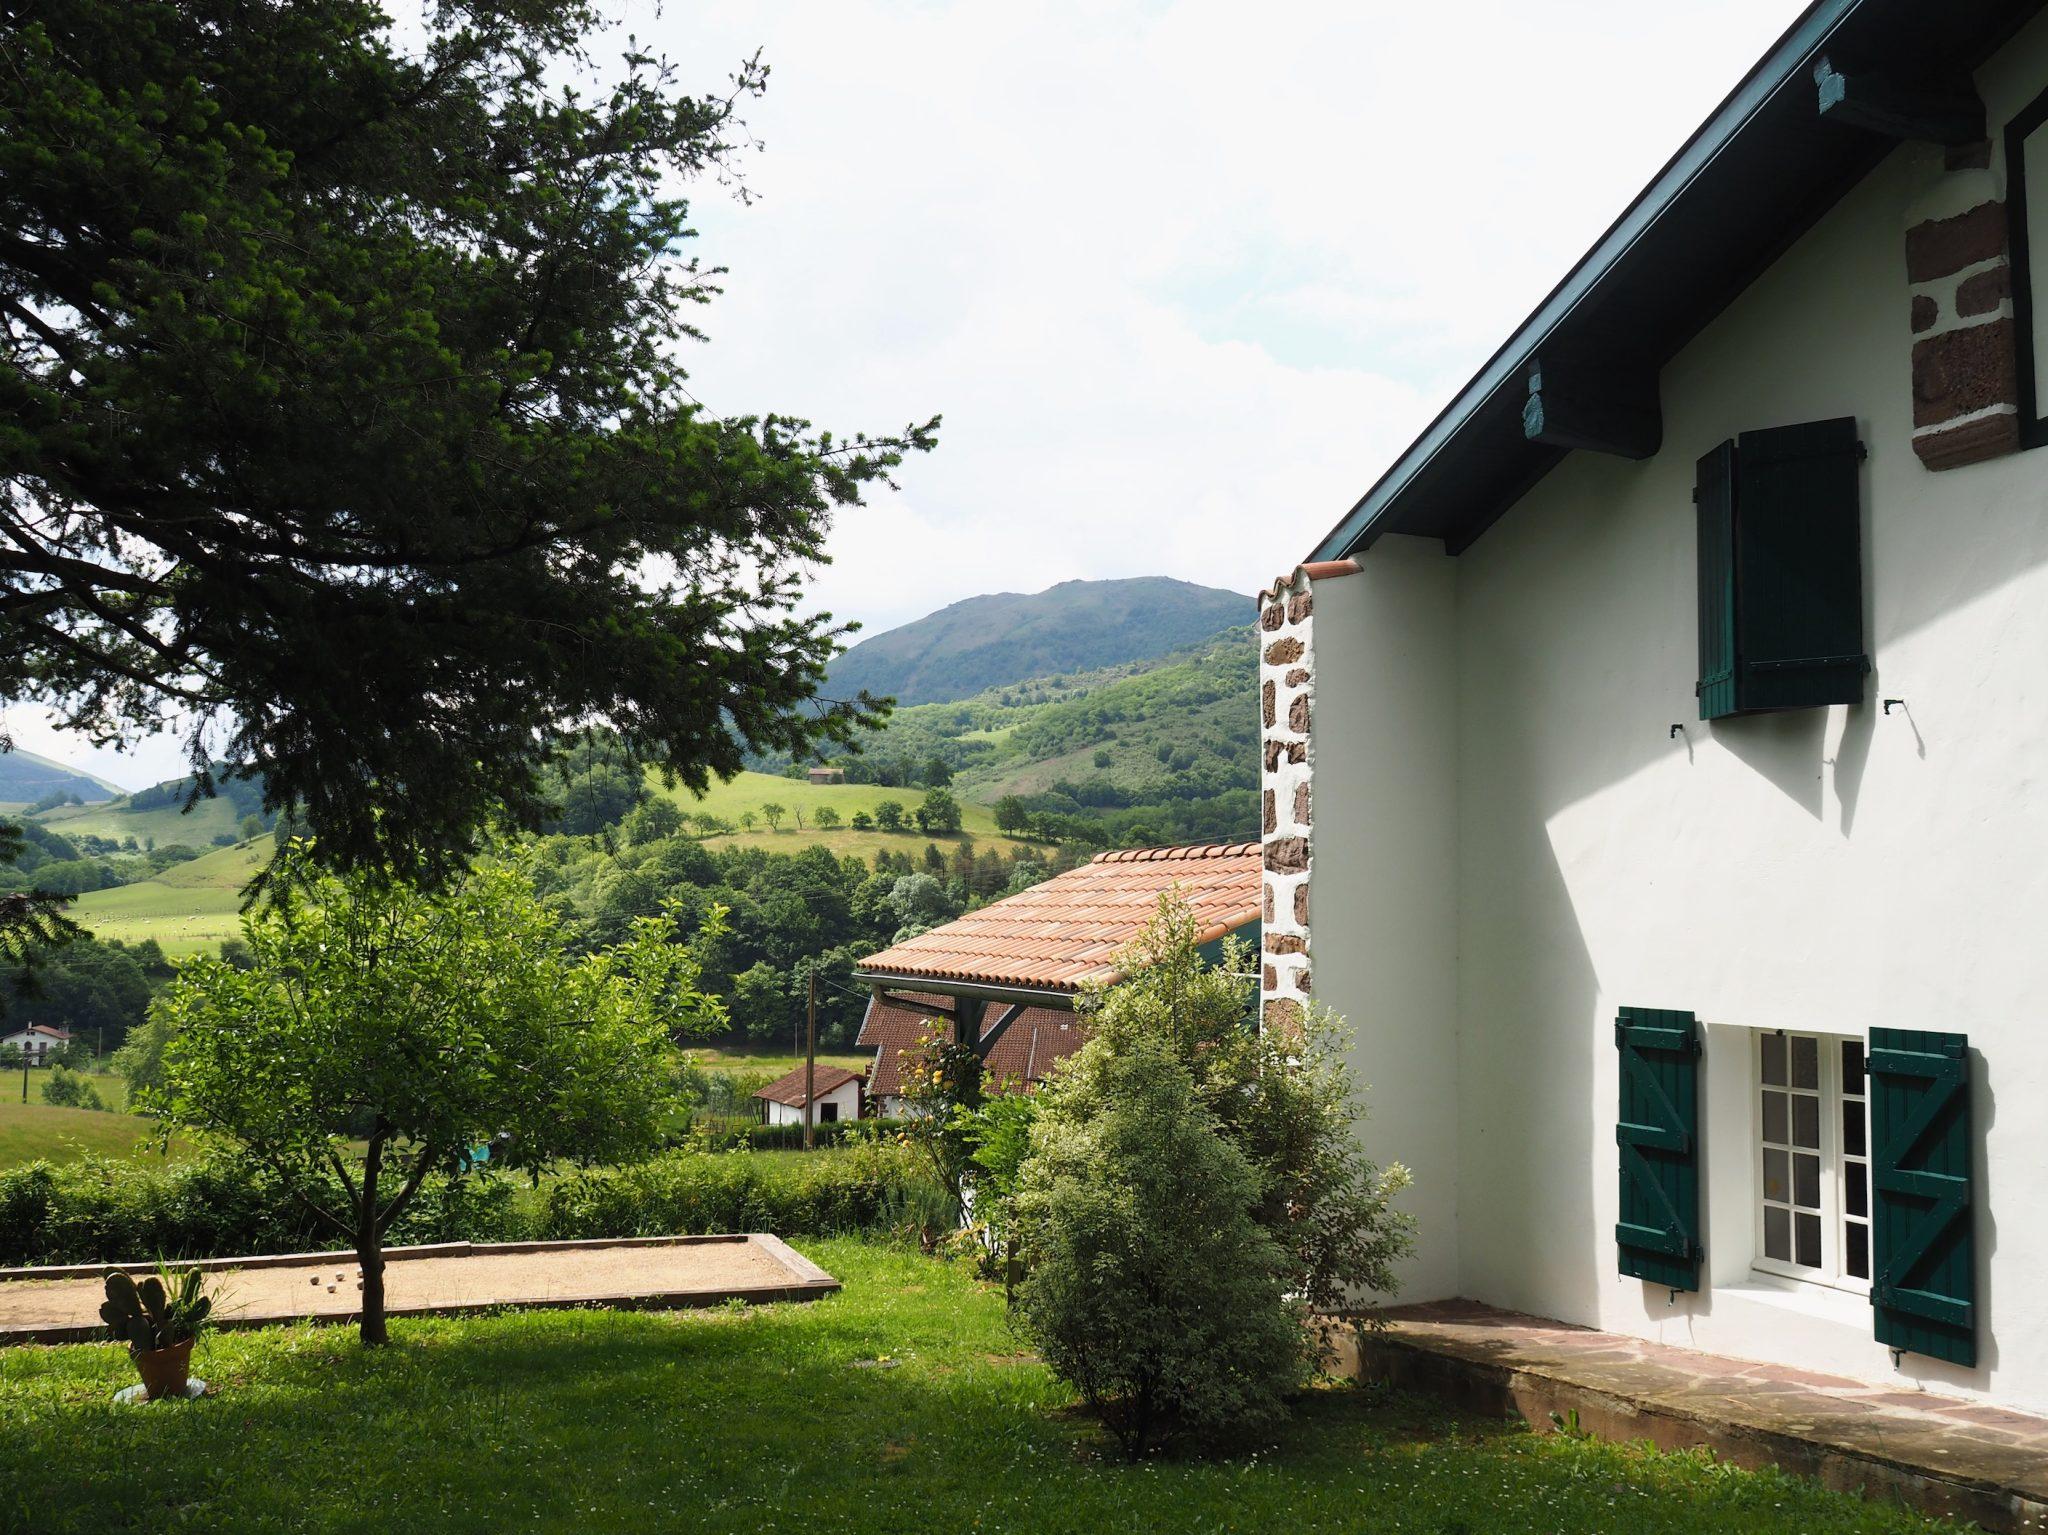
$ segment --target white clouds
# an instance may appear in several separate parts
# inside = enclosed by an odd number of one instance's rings
[[[902,492],[841,518],[818,602],[881,629],[980,590],[1037,588],[1064,577],[1165,573],[1247,591],[1303,554],[1565,270],[1797,12],[1789,0],[1701,0],[1655,7],[1601,0],[1534,9],[1497,0],[1442,6],[1174,3],[803,0],[629,17],[704,86],[758,43],[774,69],[771,92],[749,115],[768,148],[750,171],[763,200],[743,210],[701,189],[702,254],[732,268],[728,294],[707,315],[713,345],[693,357],[698,391],[716,410],[797,410],[835,428],[887,429],[940,410],[948,417],[938,454],[905,466]]]

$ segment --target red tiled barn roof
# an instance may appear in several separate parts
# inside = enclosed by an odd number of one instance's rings
[[[806,1067],[800,1065],[790,1072],[754,1092],[751,1096],[795,1108],[804,1107]],[[849,1082],[863,1081],[861,1074],[842,1067],[819,1065],[815,1069],[815,1092],[821,1099]]]
[[[864,959],[860,968],[871,973],[1071,992],[1088,982],[1111,982],[1119,977],[1112,960],[1152,919],[1162,894],[1176,887],[1195,913],[1204,943],[1258,918],[1261,898],[1261,856],[1258,842],[1116,851],[1102,854],[1085,864]]]
[[[1057,1062],[1078,1050],[1088,1037],[1086,1027],[1069,1011],[1032,1007],[1026,1009],[1009,1024],[990,1049],[984,1077],[991,1086],[1007,1081],[1035,1086],[1045,1080]],[[905,1005],[905,997],[940,1007],[951,1007],[950,997],[913,993],[870,999],[856,1046],[878,1050],[868,1083],[869,1094],[878,1097],[902,1095],[902,1055],[921,1041],[929,1022],[940,1022],[948,1039],[952,1038],[952,1024]],[[992,1028],[1004,1010],[992,1006],[984,1016],[984,1029]]]

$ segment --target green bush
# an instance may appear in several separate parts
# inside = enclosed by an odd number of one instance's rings
[[[106,1105],[97,1088],[88,1078],[60,1065],[53,1068],[50,1078],[41,1089],[42,1102],[54,1106],[99,1111],[105,1111]]]
[[[1259,1176],[1199,1100],[1193,1077],[1164,1039],[1139,1035],[1117,1051],[1084,1048],[1045,1092],[1016,1202],[1019,1237],[1029,1262],[1014,1297],[1018,1325],[1052,1369],[1080,1391],[1133,1460],[1169,1425],[1205,1438],[1263,1427],[1281,1416],[1285,1393],[1303,1380],[1309,1355],[1303,1316],[1285,1297],[1284,1254],[1249,1212],[1260,1193]]]
[[[568,1176],[549,1187],[535,1220],[537,1238],[556,1239],[746,1231],[764,1231],[786,1236],[842,1233],[887,1226],[907,1187],[927,1178],[915,1160],[901,1147],[858,1142],[833,1154],[772,1161],[744,1154],[676,1153],[630,1167],[594,1169]]]
[[[0,1174],[0,1265],[141,1261],[177,1257],[222,1256],[335,1248],[341,1238],[311,1214],[301,1191],[276,1173],[225,1151],[167,1165],[93,1157],[60,1168],[38,1161]],[[507,1181],[430,1177],[389,1234],[393,1244],[456,1240],[507,1240],[524,1234],[513,1207],[513,1189]],[[305,1190],[325,1199],[327,1189]]]

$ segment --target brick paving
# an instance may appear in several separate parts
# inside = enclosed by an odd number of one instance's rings
[[[1394,1309],[1386,1332],[1365,1344],[1365,1375],[1444,1394],[1484,1410],[1517,1413],[1542,1428],[1552,1413],[1577,1412],[1583,1427],[1603,1438],[1649,1439],[1667,1449],[1706,1446],[1739,1465],[1776,1464],[1844,1490],[1891,1497],[1927,1511],[1975,1521],[1988,1530],[2048,1533],[2048,1419],[1982,1403],[1698,1352],[1457,1301]]]

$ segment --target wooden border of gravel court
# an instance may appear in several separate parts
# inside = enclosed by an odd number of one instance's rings
[[[786,1282],[597,1291],[548,1295],[484,1295],[428,1304],[389,1303],[385,1315],[394,1318],[501,1310],[593,1308],[622,1310],[703,1308],[740,1300],[752,1304],[810,1301],[839,1291],[839,1280],[771,1234],[747,1233],[487,1243],[458,1242],[389,1248],[385,1253],[387,1269],[414,1260],[745,1244],[787,1274]],[[140,1275],[154,1271],[154,1263],[90,1263],[0,1269],[0,1344],[97,1342],[106,1336],[102,1323],[8,1326],[4,1316],[9,1285],[97,1279],[113,1268]],[[315,1272],[356,1262],[352,1250],[327,1251],[189,1260],[174,1266],[218,1273],[298,1267]],[[359,1320],[356,1312],[281,1310],[216,1313],[211,1324],[218,1329],[241,1329],[290,1323],[351,1324]]]

